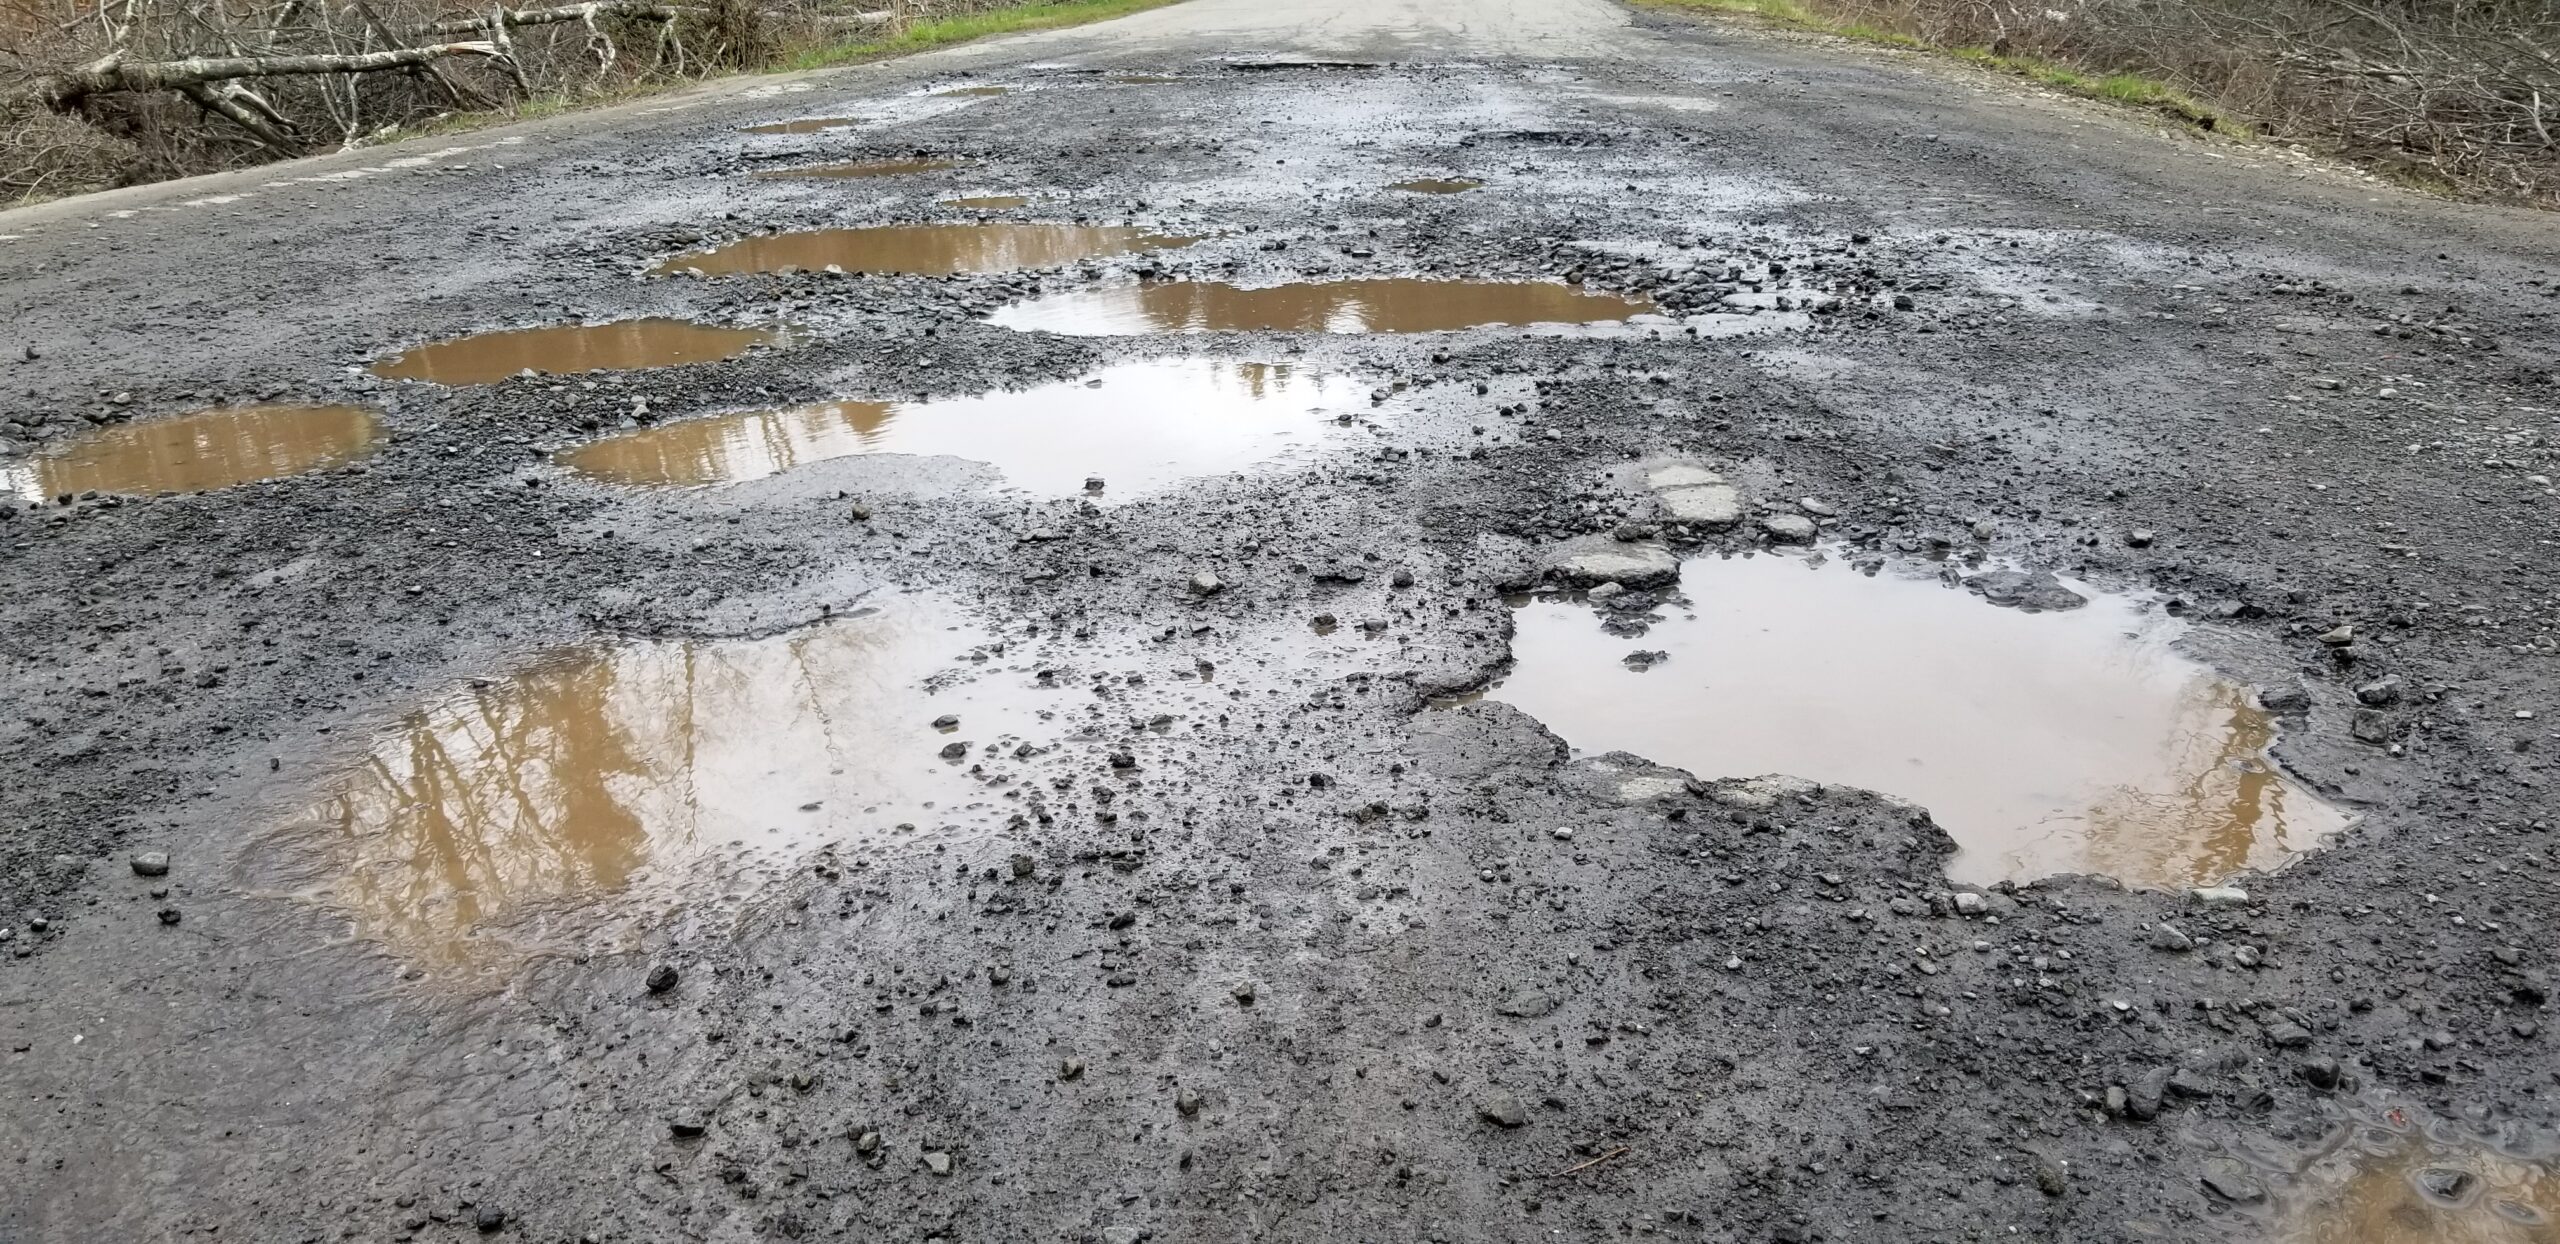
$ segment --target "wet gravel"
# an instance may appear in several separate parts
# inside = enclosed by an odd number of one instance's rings
[[[2279,1238],[2316,1190],[2308,1157],[2387,1101],[2550,1160],[2555,598],[2553,275],[2547,220],[2445,205],[1945,72],[1648,16],[1533,55],[1332,36],[1296,50],[1372,67],[1225,62],[1219,3],[1188,18],[906,62],[453,140],[463,151],[395,169],[401,148],[0,216],[7,461],[90,428],[232,401],[361,402],[382,411],[387,439],[363,463],[208,494],[0,506],[0,1083],[0,1239],[219,1238],[1204,1239],[2182,1240]],[[2324,853],[2199,897],[2072,877],[1959,892],[1927,813],[1870,793],[1586,756],[1504,705],[1428,706],[1493,678],[1508,656],[1504,594],[1538,583],[1561,550],[1747,551],[1803,537],[1895,567],[2012,565],[2169,600],[2204,659],[2261,688],[2297,777],[2362,819]],[[1180,669],[1237,673],[1323,614],[1365,636],[1351,655],[1233,678],[1225,710],[1176,735],[1096,730],[1010,773],[1020,814],[910,848],[820,853],[585,940],[575,926],[502,970],[453,972],[355,935],[284,824],[418,702],[595,640],[771,634],[893,594],[931,591],[1132,707]],[[721,489],[625,491],[567,474],[549,456],[610,431],[724,411],[1025,388],[1132,360],[1202,356],[1294,363],[1368,385],[1324,456],[1105,504],[1011,493],[963,458],[848,456]],[[984,323],[1010,302],[1146,277],[1231,281],[1406,276],[1570,280],[1716,320],[1595,335],[1053,337]],[[1032,216],[1210,236],[1195,247],[997,276],[644,278],[657,260],[762,230],[957,220],[937,200],[994,191],[1041,194]],[[795,329],[794,344],[695,367],[439,389],[366,375],[372,360],[465,331],[642,315]],[[748,152],[817,163],[928,151],[978,160],[970,169],[818,185],[737,177]],[[1743,498],[1735,522],[1676,522],[1630,465],[1669,455],[1713,464]],[[742,124],[837,113],[878,119],[818,135],[740,136]],[[1419,199],[1388,187],[1420,176],[1481,179],[1468,193]],[[1035,90],[948,98],[959,68]],[[1115,88],[1100,70],[1180,79]]]

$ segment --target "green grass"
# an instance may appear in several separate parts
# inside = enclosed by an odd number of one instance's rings
[[[962,15],[913,25],[893,36],[874,41],[829,46],[808,50],[784,63],[782,71],[803,71],[903,55],[999,34],[1051,29],[1111,19],[1171,3],[1175,0],[1056,0],[1046,3]]]
[[[2160,112],[2198,129],[2243,138],[2251,133],[2247,123],[2162,81],[2130,73],[2095,73],[2040,59],[2003,55],[1981,47],[1941,47],[1900,32],[1863,23],[1837,21],[1823,16],[1799,0],[1635,0],[1648,6],[1716,12],[1750,17],[1790,27],[1878,44],[1948,55],[2076,95]]]

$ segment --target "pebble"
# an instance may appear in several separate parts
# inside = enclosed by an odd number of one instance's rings
[[[2330,647],[2342,647],[2352,644],[2355,636],[2352,625],[2341,625],[2331,630],[2323,633],[2318,638],[2319,642]]]
[[[475,1215],[475,1225],[477,1230],[483,1233],[495,1233],[505,1227],[508,1217],[504,1210],[491,1206],[480,1206]]]
[[[1058,1078],[1063,1081],[1071,1081],[1079,1079],[1084,1073],[1086,1065],[1083,1060],[1075,1058],[1061,1059],[1058,1070]]]
[[[1144,1237],[1144,1233],[1136,1227],[1122,1225],[1106,1228],[1102,1233],[1103,1244],[1138,1244]]]
[[[157,913],[158,921],[165,926],[174,926],[180,923],[182,917],[180,911],[174,907],[162,907]]]
[[[1188,1086],[1184,1086],[1177,1091],[1175,1102],[1178,1112],[1186,1117],[1196,1116],[1201,1109],[1202,1099],[1197,1091]]]
[[[674,988],[679,980],[679,970],[671,964],[660,963],[652,967],[647,975],[645,983],[649,992],[653,994],[663,994]]]
[[[2245,905],[2251,900],[2246,891],[2237,886],[2198,887],[2190,890],[2190,897],[2206,907],[2229,907]]]
[[[947,1177],[952,1173],[954,1165],[951,1155],[946,1152],[933,1151],[922,1154],[922,1161],[929,1173],[937,1177]]]
[[[130,865],[134,874],[143,877],[158,877],[167,875],[170,870],[169,856],[164,852],[153,851],[137,853],[131,856]]]
[[[1018,853],[1011,856],[1009,863],[1012,876],[1017,879],[1028,879],[1033,877],[1036,867],[1036,861],[1031,855]]]
[[[2191,951],[2195,944],[2189,936],[2172,925],[2164,923],[2156,926],[2151,936],[2151,944],[2154,949],[2174,953]]]
[[[1224,589],[1225,585],[1215,574],[1204,571],[1193,576],[1189,582],[1189,590],[1196,595],[1205,596],[1212,595]]]
[[[1506,1129],[1519,1128],[1528,1121],[1525,1109],[1516,1095],[1506,1091],[1499,1091],[1482,1096],[1475,1105],[1480,1118]]]
[[[2378,708],[2393,706],[2401,700],[2404,690],[2404,682],[2399,676],[2391,675],[2369,682],[2356,688],[2355,693],[2358,700],[2368,706]]]
[[[944,714],[934,719],[931,725],[936,729],[951,729],[957,727],[960,723],[960,717],[955,714]]]
[[[1558,999],[1550,994],[1529,989],[1513,995],[1496,1006],[1497,1013],[1507,1016],[1526,1018],[1542,1017],[1555,1011],[1560,1004]]]
[[[1782,543],[1810,543],[1816,536],[1816,527],[1812,520],[1802,515],[1792,514],[1769,515],[1761,520],[1761,527],[1772,539]]]
[[[2205,1162],[2201,1178],[2204,1186],[2216,1195],[2231,1202],[2245,1204],[2255,1203],[2265,1198],[2265,1187],[2242,1162],[2228,1158],[2214,1158]]]
[[[878,1130],[865,1130],[855,1138],[855,1147],[858,1154],[867,1155],[875,1153],[883,1146],[883,1136]]]
[[[955,741],[946,744],[938,750],[940,757],[947,760],[956,760],[965,758],[969,749],[969,744],[964,741]]]
[[[2131,548],[2149,548],[2156,542],[2156,533],[2148,529],[2134,529],[2125,534],[2125,543]]]

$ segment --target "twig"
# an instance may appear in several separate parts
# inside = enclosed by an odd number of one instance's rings
[[[1621,1145],[1616,1148],[1559,1172],[1549,1177],[1558,1178],[1570,1176],[1627,1154],[1631,1151],[1631,1146]]]

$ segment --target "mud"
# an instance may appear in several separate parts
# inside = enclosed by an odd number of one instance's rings
[[[474,334],[416,347],[374,363],[369,370],[382,379],[420,381],[444,385],[490,385],[523,373],[566,375],[669,367],[731,359],[760,347],[785,343],[789,335],[782,329],[728,327],[666,318],[645,318],[593,324],[554,325]]]
[[[948,157],[915,157],[878,159],[833,164],[798,166],[760,170],[751,175],[760,179],[798,180],[802,179],[841,180],[904,176],[967,167],[970,161]]]
[[[989,274],[1044,269],[1088,259],[1134,254],[1190,245],[1198,239],[1156,233],[1136,227],[1024,223],[913,225],[789,232],[748,237],[704,251],[676,255],[652,268],[653,275],[694,274],[713,276],[794,271],[924,275]]]
[[[1015,88],[1004,85],[981,85],[945,89],[932,93],[937,97],[947,98],[992,97],[1007,95],[1013,92]]]
[[[1015,391],[910,402],[843,402],[687,420],[613,436],[562,454],[562,464],[599,480],[632,485],[704,485],[755,480],[807,464],[858,454],[948,455],[983,462],[1001,472],[1007,485],[1043,496],[1125,500],[1195,476],[1255,466],[1310,449],[1336,431],[1336,412],[1369,411],[1368,389],[1344,378],[1316,375],[1288,365],[1169,359],[1120,365],[1071,380]]]
[[[250,406],[213,409],[100,429],[66,440],[21,463],[0,463],[0,492],[38,503],[98,493],[144,495],[196,492],[341,466],[365,456],[380,435],[379,419],[368,409],[340,406]]]
[[[1486,694],[1529,713],[1586,752],[1629,751],[1702,774],[1775,774],[1863,787],[1923,806],[1959,845],[1947,875],[1976,886],[2069,873],[2103,874],[2129,884],[2175,890],[2280,867],[2342,829],[2347,818],[2282,773],[2269,754],[2278,727],[2253,694],[2175,650],[2183,625],[2150,603],[2102,594],[2063,614],[2000,609],[1953,586],[1895,571],[1861,571],[1825,557],[1769,556],[1687,562],[1674,595],[1641,609],[1558,597],[1526,604],[1515,617],[1514,666]]]
[[[1480,188],[1484,183],[1470,179],[1417,179],[1394,183],[1389,188],[1409,193],[1428,195],[1445,195],[1456,194]]]
[[[964,196],[941,200],[940,206],[964,210],[995,211],[1013,210],[1028,206],[1033,200],[1027,195],[983,195],[979,196]]]
[[[742,127],[740,132],[757,135],[803,135],[853,127],[864,123],[865,119],[856,117],[815,117],[759,124]]]
[[[806,75],[749,76],[606,108],[0,212],[0,470],[183,412],[257,404],[370,408],[383,434],[356,462],[212,491],[0,505],[0,1240],[1233,1241],[2264,1244],[2353,1199],[2355,1230],[2498,1231],[2549,1200],[2560,653],[2550,219],[2445,202],[1959,67],[1585,0],[1185,0],[1122,19]],[[2075,873],[1974,885],[1954,792],[1916,806],[1890,779],[1676,755],[1649,687],[1722,686],[1716,579],[1734,568],[1844,577],[1788,667],[1864,671],[1874,704],[1930,684],[1929,722],[1986,696],[1986,739],[2092,706],[2081,679],[2225,741],[2235,803],[2259,751],[2350,824],[2285,866],[2196,891]],[[718,487],[615,485],[557,463],[608,438],[860,399],[911,408],[1033,394],[1170,450],[1173,430],[1056,389],[1128,367],[1248,363],[1351,391],[1254,407],[1253,461],[1087,466],[1110,437],[1036,414],[920,452],[852,452]],[[749,237],[965,219],[937,199],[1018,189],[1056,225],[1200,240],[950,275],[788,273],[638,280],[661,262]],[[601,372],[420,384],[373,375],[374,360],[479,329],[639,321],[790,327],[791,343],[673,367]],[[758,125],[806,114],[876,117],[882,144],[789,158],[966,154],[978,172],[819,185],[749,179]],[[1540,286],[1551,327],[1388,333],[1335,296],[1376,280]],[[1535,668],[1547,608],[1605,661],[1566,689],[1623,739],[1471,694]],[[2159,642],[2258,700],[2194,715],[2099,654]],[[2089,639],[2069,685],[2021,698],[2048,627]],[[1253,290],[1233,336],[1185,332],[1201,291]],[[1135,308],[1028,333],[1002,320],[1084,298]],[[2030,736],[1981,785],[2007,792],[2054,768]],[[904,602],[923,610],[915,644],[846,645]],[[1388,188],[1421,174],[1487,184],[1438,198]],[[932,99],[961,83],[1021,85],[1014,99]],[[1181,85],[1118,90],[1110,73],[1178,73]]]
[[[1549,327],[1623,322],[1653,311],[1645,298],[1592,292],[1547,282],[1480,282],[1398,279],[1351,280],[1246,288],[1215,282],[1145,282],[1101,287],[1014,304],[995,313],[990,322],[1006,328],[1076,335],[1266,331],[1349,333],[1427,333],[1496,326]]]

